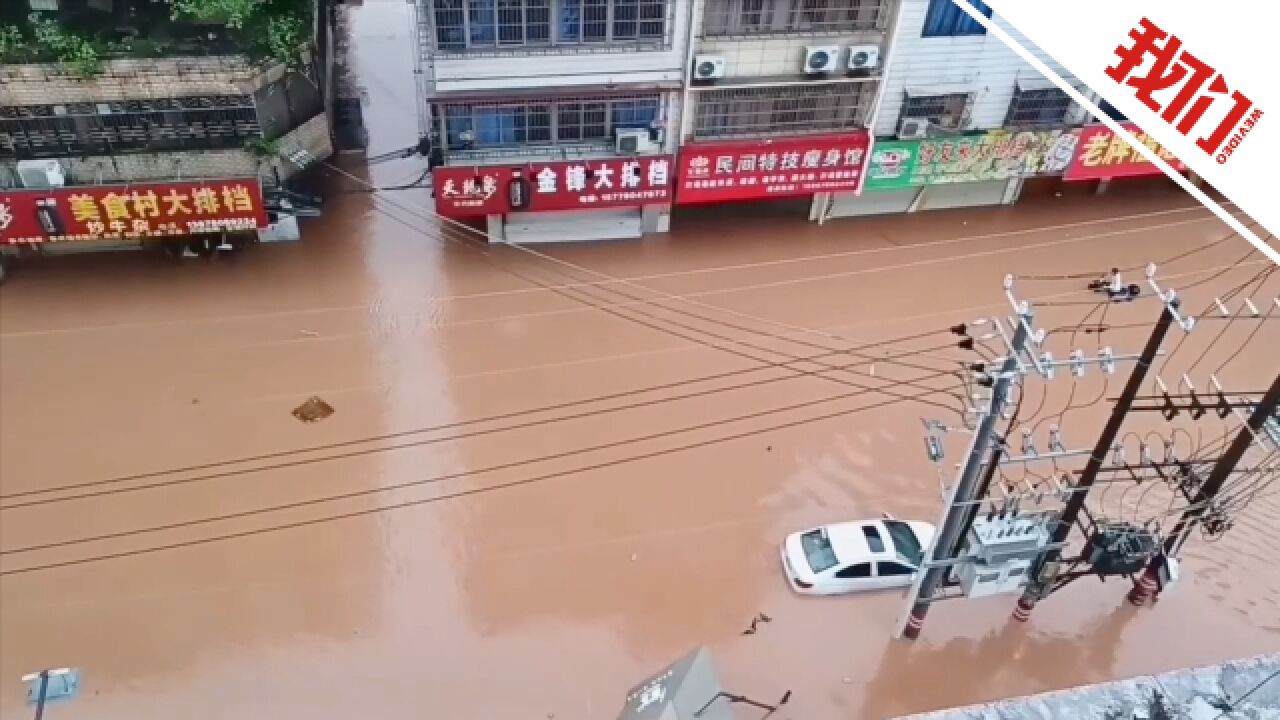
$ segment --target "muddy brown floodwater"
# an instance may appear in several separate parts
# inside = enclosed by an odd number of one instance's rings
[[[1013,597],[939,604],[914,646],[890,640],[901,594],[822,599],[793,597],[782,579],[775,547],[784,534],[813,524],[885,512],[934,520],[939,506],[937,471],[923,458],[920,417],[955,421],[957,380],[940,372],[971,356],[948,348],[947,325],[1003,310],[1002,275],[1054,275],[1133,265],[1205,248],[1160,270],[1194,310],[1267,267],[1240,239],[1205,247],[1228,232],[1213,216],[1169,188],[1147,186],[1095,197],[1040,197],[1017,207],[806,225],[785,205],[681,214],[670,238],[542,250],[570,266],[508,248],[480,253],[425,215],[425,191],[338,194],[297,245],[258,247],[234,260],[170,265],[132,254],[72,257],[28,266],[0,291],[0,560],[0,715],[24,717],[19,675],[53,665],[82,668],[83,694],[61,713],[98,718],[614,718],[629,685],[700,643],[709,645],[729,689],[768,699],[793,691],[784,719],[873,718],[1211,661],[1280,646],[1280,582],[1272,560],[1280,497],[1260,495],[1219,543],[1191,542],[1185,581],[1151,610],[1124,605],[1125,582],[1082,581],[1042,603],[1026,626],[1008,623]],[[404,3],[371,1],[351,12],[375,153],[411,144],[416,133]],[[1209,369],[1255,390],[1276,370],[1276,330],[1266,327],[1234,358],[1249,329],[1205,323],[1160,370]],[[1018,292],[1038,302],[1043,327],[1072,326],[1086,317],[1118,327],[1103,337],[1119,350],[1137,348],[1156,311],[1150,300],[1100,310],[1079,281],[1022,280]],[[1068,445],[1092,445],[1110,387],[1092,375],[1076,387],[1029,383],[1027,418],[1061,418]],[[373,169],[373,181],[390,186],[418,174],[409,160]],[[292,411],[315,396],[329,408],[303,423]],[[1058,341],[1095,349],[1097,336],[1059,334]],[[749,637],[740,633],[761,610],[774,619]],[[1264,278],[1247,289],[1275,296],[1280,283]],[[1121,512],[1135,500],[1099,498]]]

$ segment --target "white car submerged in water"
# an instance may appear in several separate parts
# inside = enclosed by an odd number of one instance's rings
[[[882,519],[831,524],[792,534],[785,539],[781,548],[782,561],[789,583],[798,594],[831,595],[908,586],[912,582],[935,533],[934,525],[924,522],[906,522],[887,517]]]

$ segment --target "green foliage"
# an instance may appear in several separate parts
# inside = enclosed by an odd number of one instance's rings
[[[171,0],[175,19],[184,16],[201,21],[214,21],[233,29],[242,29],[261,7],[261,0]]]
[[[161,57],[188,42],[201,43],[198,38],[187,37],[193,29],[182,21],[223,25],[236,45],[251,57],[285,63],[298,70],[299,52],[310,41],[313,0],[171,0],[173,27],[151,27],[144,33],[121,39],[110,38],[108,34],[99,35],[101,28],[79,27],[73,17],[67,25],[52,14],[31,13],[27,25],[0,25],[0,59],[9,62],[36,61],[56,61],[76,74],[89,78],[102,70],[102,56]],[[197,29],[201,35],[208,30]]]
[[[46,50],[61,63],[85,78],[95,75],[101,70],[101,59],[96,48],[90,41],[64,27],[58,21],[36,14],[31,14],[29,21],[36,44]]]
[[[299,48],[308,40],[309,34],[306,22],[295,14],[285,14],[266,18],[265,27],[260,42],[267,56],[292,66],[297,64]]]
[[[26,40],[20,27],[13,25],[2,25],[0,28],[0,58],[12,58],[16,59],[26,48]]]
[[[262,158],[275,157],[280,154],[280,149],[277,142],[260,137],[256,137],[247,139],[244,144],[244,149],[254,156]]]

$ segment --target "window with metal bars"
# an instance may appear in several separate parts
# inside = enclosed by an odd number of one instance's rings
[[[204,96],[200,97],[163,98],[122,102],[16,106],[0,107],[0,156],[27,158],[145,152],[243,148],[247,139],[263,137],[252,99],[247,96]]]
[[[668,18],[672,0],[432,0],[431,12],[436,50],[443,52],[484,52],[520,48],[567,48],[586,46],[609,48],[636,46],[665,46],[667,42]]]
[[[1009,106],[1004,125],[1008,127],[1030,127],[1063,125],[1073,102],[1066,93],[1059,88],[1031,90],[1016,89]]]
[[[858,31],[883,29],[888,0],[706,0],[702,33],[706,37],[721,37],[826,33],[837,34]]]
[[[442,120],[446,154],[506,147],[531,146],[553,146],[582,144],[609,145],[618,128],[647,128],[653,125],[659,116],[660,97],[655,95],[621,97],[533,99],[519,102],[452,103],[439,106],[436,114]]]
[[[820,133],[860,128],[874,99],[875,83],[870,81],[847,82],[759,87],[723,88],[697,91],[693,134],[698,139]]]
[[[958,129],[962,126],[969,107],[970,95],[966,93],[953,93],[938,95],[906,95],[898,121],[910,118],[926,119],[931,123],[940,127],[950,129]]]

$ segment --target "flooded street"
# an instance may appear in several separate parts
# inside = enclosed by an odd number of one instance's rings
[[[1137,353],[1160,309],[1150,298],[1101,310],[1082,280],[1048,278],[1168,259],[1159,272],[1195,315],[1236,286],[1268,302],[1280,289],[1260,257],[1229,230],[1190,198],[1155,183],[1098,196],[1034,197],[1015,207],[805,224],[803,208],[760,204],[676,214],[673,234],[656,241],[485,250],[467,230],[435,221],[426,189],[371,194],[335,173],[324,218],[305,222],[303,243],[258,246],[233,259],[170,264],[132,253],[64,257],[26,266],[0,292],[0,716],[26,718],[20,675],[55,665],[82,668],[82,694],[57,717],[612,719],[631,685],[700,644],[711,647],[726,690],[769,700],[793,691],[781,719],[877,718],[1253,654],[1280,646],[1280,577],[1273,560],[1280,494],[1259,495],[1221,542],[1190,541],[1183,582],[1150,609],[1125,604],[1126,581],[1084,579],[1041,603],[1027,625],[1009,622],[1015,596],[937,604],[915,645],[891,640],[902,593],[810,599],[792,594],[781,571],[776,545],[788,532],[881,513],[935,521],[940,507],[938,470],[924,457],[921,417],[959,424],[957,364],[979,359],[955,347],[948,325],[1008,311],[999,283],[1010,272],[1044,328],[1067,327],[1048,345],[1059,358],[1075,346]],[[350,12],[373,155],[413,144],[417,135],[407,5],[372,0]],[[1258,391],[1274,376],[1280,333],[1269,323],[1234,357],[1254,326],[1203,323],[1157,371],[1172,379],[1191,368]],[[1060,417],[1067,444],[1090,447],[1121,383],[1092,374],[1080,383],[1029,381],[1027,419]],[[380,186],[402,185],[421,174],[420,158],[349,170]],[[322,398],[334,414],[304,423],[291,412],[310,397]],[[1101,336],[1070,333],[1086,317],[1115,327]],[[773,618],[752,635],[741,633],[759,611]]]

